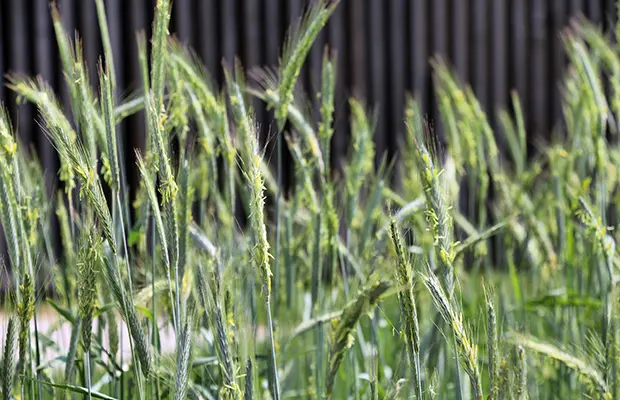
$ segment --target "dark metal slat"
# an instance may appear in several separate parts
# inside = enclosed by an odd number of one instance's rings
[[[484,108],[488,109],[489,105],[489,98],[488,94],[489,86],[489,63],[488,59],[489,39],[488,12],[488,4],[487,0],[474,0],[474,5],[471,9],[472,14],[473,32],[473,41],[472,45],[473,51],[473,59],[472,86],[479,101]]]
[[[263,37],[265,45],[263,51],[264,63],[267,67],[277,71],[279,62],[282,39],[280,25],[279,0],[264,0],[263,9]],[[273,131],[277,130],[274,125],[274,115],[273,111],[266,112],[264,134],[269,138]],[[274,154],[270,161],[275,165],[277,158],[277,150],[275,146],[275,140],[268,144],[273,146],[273,150],[268,150],[268,154]],[[283,181],[286,182],[286,178],[283,173]],[[287,154],[284,151],[281,155]]]
[[[324,50],[326,46],[326,34],[324,30],[317,37],[311,48],[306,65],[305,74],[305,79],[307,83],[307,89],[310,95],[311,94],[320,90],[321,86],[321,78],[323,58]],[[315,111],[318,112],[318,102],[315,102]]]
[[[431,14],[432,32],[430,33],[431,41],[431,57],[435,58],[439,57],[449,62],[448,45],[450,27],[447,10],[447,0],[436,0],[432,3],[431,10]],[[445,140],[445,136],[435,91],[434,86],[431,81],[431,88],[429,94],[429,103],[428,107],[429,117],[434,128],[435,137],[439,143],[444,144]]]
[[[351,81],[351,94],[362,99],[367,99],[368,95],[367,83],[368,77],[367,59],[368,55],[368,51],[366,37],[365,21],[367,9],[364,1],[348,1],[340,6],[347,5],[347,9],[349,21],[349,38],[350,44],[349,48],[350,52],[349,57],[349,70]],[[342,76],[338,76],[337,79],[346,79]],[[340,49],[331,49],[337,51]]]
[[[495,0],[491,2],[492,27],[491,25],[491,59],[491,79],[492,83],[491,98],[491,106],[488,110],[489,121],[494,128],[498,126],[495,114],[497,109],[505,109],[508,101],[508,79],[507,64],[508,40],[507,29],[508,23],[507,4],[507,0]],[[503,135],[496,135],[499,147],[503,149],[504,145]]]
[[[386,62],[385,45],[389,39],[385,36],[384,23],[384,2],[381,0],[370,0],[370,6],[369,10],[370,22],[369,28],[370,32],[369,54],[370,58],[370,65],[371,99],[373,107],[378,110],[376,125],[376,129],[374,135],[376,150],[376,156],[375,161],[380,162],[383,152],[387,150],[388,141],[386,136],[389,134],[387,128],[388,109],[387,106],[387,91],[388,83],[386,71]]]
[[[305,11],[304,6],[305,0],[288,0],[286,3],[286,19],[285,21],[286,35],[288,35],[291,29],[298,24]],[[303,65],[297,81],[297,87],[303,90],[307,95],[311,96],[313,88],[309,85],[309,81],[307,72],[308,58]],[[312,97],[308,98],[311,102]]]
[[[11,17],[9,18],[10,36],[9,71],[25,74],[31,74],[31,53],[23,50],[33,48],[30,46],[31,40],[28,19],[29,17],[26,3],[20,0],[12,0],[10,3],[10,9]],[[31,143],[34,137],[32,131],[35,126],[32,119],[33,115],[33,111],[30,104],[25,103],[16,107],[15,110],[14,126],[18,131],[22,139],[27,143]],[[14,100],[15,96],[11,95],[11,105],[15,104]]]
[[[566,61],[566,55],[560,35],[568,22],[567,17],[568,16],[566,4],[565,0],[552,0],[551,16],[552,36],[549,38],[552,44],[551,61],[550,69],[551,73],[551,84],[550,99],[551,112],[550,116],[552,125],[556,125],[560,121],[562,112],[562,101],[560,89],[560,82],[563,77]],[[556,127],[550,126],[553,130]]]
[[[299,22],[302,16],[304,9],[304,0],[288,0],[286,3],[287,19],[285,28],[288,30]]]
[[[121,99],[121,95],[128,86],[129,82],[126,80],[125,67],[127,58],[135,55],[130,53],[125,46],[124,16],[125,14],[123,9],[124,1],[120,0],[108,0],[105,2],[106,8],[106,15],[112,53],[116,83],[116,90],[115,97],[117,102]],[[131,149],[130,135],[123,134],[128,131],[127,121],[125,121],[117,126],[117,134],[119,143],[122,143],[122,148],[119,148],[119,161],[121,164],[121,177],[131,182],[134,178],[128,175],[135,170],[134,165],[134,155]]]
[[[236,10],[236,0],[223,1],[221,5],[221,19],[222,23],[220,26],[221,30],[220,33],[220,37],[222,41],[222,57],[229,66],[233,66],[234,59],[237,53],[237,36],[235,16]]]
[[[426,0],[411,0],[411,5],[409,19],[411,26],[410,33],[413,39],[411,43],[412,46],[411,55],[412,53],[411,72],[413,79],[413,90],[422,112],[427,112],[428,93],[429,89],[428,80],[429,69],[428,62],[427,27],[427,18],[428,12]]]
[[[137,41],[137,33],[141,31],[146,35],[147,41],[149,40],[149,27],[150,21],[147,20],[146,10],[142,1],[138,0],[131,0],[129,7],[129,16],[128,20],[129,30],[132,34],[127,41],[127,45],[130,50],[129,52],[132,56],[128,58],[127,78],[134,90],[141,92],[144,90],[142,83],[142,79],[139,60]],[[129,144],[130,148],[125,152],[133,162],[135,157],[134,149],[139,149],[144,150],[146,146],[145,117],[144,113],[140,112],[135,115],[128,118],[127,123],[129,132],[134,132],[130,135]],[[132,168],[128,166],[127,170],[129,174],[130,181],[137,183],[140,178],[137,168]]]
[[[548,44],[546,28],[547,6],[547,0],[534,0],[531,5],[530,15],[531,21],[531,33],[532,47],[529,59],[532,76],[531,81],[531,100],[529,103],[532,121],[532,133],[537,136],[547,134],[547,124],[546,117],[548,114],[548,75],[547,71],[548,61]]]
[[[337,49],[338,55],[336,70],[337,78],[335,92],[334,136],[332,143],[332,148],[331,161],[338,169],[340,166],[339,162],[341,157],[346,154],[348,145],[347,135],[348,117],[344,110],[348,110],[347,103],[347,98],[350,94],[346,89],[349,85],[346,68],[348,64],[348,55],[346,29],[346,16],[343,4],[340,4],[336,9],[333,14],[327,28],[328,39],[331,47]]]
[[[617,2],[614,0],[604,0],[604,5],[603,28],[606,30],[613,30],[617,21],[617,15],[616,8]]]
[[[282,44],[282,39],[280,25],[279,4],[278,0],[265,0],[264,16],[265,30],[265,41],[266,45],[265,52],[266,60],[267,64],[273,67],[277,67],[279,56],[279,50]]]
[[[598,25],[602,22],[603,14],[603,0],[589,0],[588,3],[587,16],[590,21]]]
[[[253,0],[244,0],[243,9],[243,23],[244,27],[243,34],[243,56],[245,67],[248,68],[259,66],[262,64],[262,54],[264,50],[262,46],[262,33],[260,25],[260,6],[259,1]]]
[[[58,3],[58,7],[64,28],[69,37],[73,38],[76,27],[75,6],[74,0],[60,0]],[[65,78],[60,59],[58,57],[59,66],[57,74],[59,85],[60,99],[66,110],[70,110],[70,100]],[[96,65],[90,67],[96,69]],[[58,51],[57,46],[54,50]],[[55,41],[55,37],[51,40]]]
[[[452,22],[453,26],[452,37],[452,60],[455,70],[463,81],[469,81],[469,57],[470,51],[468,38],[470,30],[469,17],[469,0],[453,0],[452,5]]]
[[[53,43],[50,39],[54,37],[51,15],[48,2],[47,0],[37,0],[34,5],[34,23],[35,39],[34,46],[35,50],[34,55],[34,66],[36,74],[41,76],[45,81],[53,85],[54,77],[54,64],[49,61],[54,59],[52,55],[53,50],[52,47]],[[35,136],[34,141],[36,142],[38,155],[42,164],[45,177],[46,192],[48,196],[54,196],[53,190],[57,185],[57,172],[59,163],[56,151],[39,126],[32,124],[32,129]],[[60,247],[60,241],[58,235],[52,235],[51,240],[52,248],[57,251]],[[51,225],[51,231],[55,232],[57,228],[57,221],[54,214],[48,221]],[[54,258],[53,254],[49,255]]]
[[[445,58],[448,56],[448,46],[450,26],[448,19],[448,13],[447,0],[436,0],[432,2],[432,32],[431,36],[432,40],[432,55],[440,55]]]
[[[101,47],[101,39],[97,16],[96,8],[93,0],[93,3],[87,2],[80,3],[80,12],[78,28],[80,37],[82,38],[84,59],[87,65],[89,74],[88,74],[91,84],[97,83],[97,63],[99,58],[102,54]]]
[[[175,33],[180,41],[187,45],[193,45],[192,36],[192,6],[196,3],[190,0],[174,0],[173,3],[175,20],[174,23]]]
[[[114,66],[117,83],[117,95],[125,87],[124,70],[123,69],[126,56],[130,55],[125,53],[124,44],[126,39],[124,36],[123,14],[124,15],[122,4],[125,3],[121,0],[106,0],[106,13],[111,44],[114,60]]]
[[[42,77],[46,82],[52,83],[54,78],[54,65],[49,61],[53,59],[52,54],[52,43],[50,40],[53,35],[53,31],[51,17],[47,0],[37,0],[35,3],[34,13],[35,25],[35,67],[36,73]],[[35,141],[37,144],[39,156],[46,172],[46,183],[49,190],[56,181],[56,176],[55,172],[58,166],[58,160],[55,150],[49,141],[40,129],[33,124],[32,128],[36,133]]]
[[[493,81],[492,94],[493,110],[489,110],[491,115],[495,108],[504,108],[507,103],[508,88],[507,85],[507,53],[508,49],[507,30],[507,0],[495,0],[491,2],[492,23],[491,30],[491,46],[492,62],[491,66],[492,72],[492,83]]]
[[[128,72],[130,76],[130,80],[136,89],[142,88],[142,84],[137,42],[137,35],[139,32],[143,32],[148,42],[150,39],[150,23],[152,22],[147,20],[147,14],[142,0],[131,0],[129,7],[129,31],[133,33],[128,39],[128,46],[132,55],[127,61],[130,65]]]
[[[569,0],[569,10],[571,17],[573,17],[579,14],[584,14],[584,0]]]
[[[218,34],[216,22],[219,18],[217,14],[216,0],[202,0],[198,2],[198,12],[201,23],[198,24],[199,46],[199,51],[200,55],[203,60],[209,75],[215,78],[220,67],[218,55],[219,53]]]
[[[389,102],[390,114],[385,116],[391,123],[391,128],[388,133],[389,137],[388,146],[388,150],[392,153],[396,150],[399,143],[403,137],[405,127],[403,119],[405,104],[405,79],[406,55],[403,50],[405,47],[405,39],[402,34],[405,24],[404,18],[405,0],[394,0],[390,3],[389,24],[389,29],[390,35],[389,42],[390,60],[389,62],[390,92],[391,101]]]
[[[243,63],[246,70],[262,66],[262,53],[264,52],[262,44],[262,32],[260,28],[260,6],[259,1],[253,0],[244,0],[242,9],[243,27],[244,25],[241,47],[242,54],[241,55]],[[252,104],[258,121],[264,122],[265,116],[265,108],[263,102],[257,99],[253,99]]]
[[[520,0],[512,0],[511,19],[511,46],[513,54],[511,65],[514,89],[516,90],[521,100],[525,103],[529,100],[528,95],[528,65],[527,60],[529,56],[528,51],[527,21],[528,17],[526,11],[526,3]],[[522,111],[527,115],[527,108]]]

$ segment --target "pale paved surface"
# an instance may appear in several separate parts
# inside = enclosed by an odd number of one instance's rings
[[[39,332],[43,332],[55,343],[56,349],[51,346],[41,354],[42,364],[52,361],[55,358],[66,355],[69,347],[72,326],[54,310],[46,307],[37,310],[37,322]],[[160,330],[162,348],[162,352],[165,353],[173,351],[175,347],[175,336],[173,331],[169,324],[166,328]],[[122,326],[123,360],[127,361],[131,359],[131,352],[129,346],[129,340],[128,331],[126,326],[123,322]],[[0,310],[0,347],[4,347],[4,339],[8,322],[8,315]],[[108,335],[104,331],[104,346],[108,349]],[[34,341],[34,318],[31,322],[31,328],[32,338]],[[93,332],[97,331],[98,318],[94,320]],[[65,361],[57,361],[62,365]],[[122,321],[119,317],[118,321]]]

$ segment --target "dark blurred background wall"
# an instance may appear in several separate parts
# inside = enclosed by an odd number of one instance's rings
[[[608,30],[615,19],[615,0],[343,0],[312,50],[302,75],[303,87],[311,94],[319,87],[320,69],[323,48],[327,43],[338,52],[338,72],[336,134],[334,141],[334,162],[347,149],[347,130],[346,99],[353,94],[362,97],[380,112],[375,139],[379,154],[396,149],[405,129],[402,119],[405,93],[414,91],[431,120],[437,116],[433,95],[429,57],[439,53],[453,65],[463,79],[471,83],[478,97],[488,111],[507,105],[511,89],[516,89],[523,101],[530,134],[549,136],[560,116],[560,81],[566,61],[559,33],[575,15],[582,14]],[[217,82],[222,81],[221,59],[231,60],[237,54],[246,67],[276,65],[286,30],[302,13],[309,0],[173,0],[172,31],[184,42],[196,50]],[[49,9],[49,0],[0,0],[0,74],[15,72],[42,76],[67,100]],[[146,30],[149,36],[155,0],[105,0],[121,95],[139,87],[139,71],[136,48],[135,31]],[[86,57],[93,79],[97,58],[102,52],[94,0],[56,0],[66,27],[80,32]],[[38,129],[33,108],[28,105],[17,106],[13,95],[2,82],[0,86],[0,98],[9,108],[23,141],[31,143],[53,176],[57,160],[51,146]],[[122,126],[126,148],[142,146],[142,117],[128,119]],[[267,131],[273,119],[259,106],[257,113]]]

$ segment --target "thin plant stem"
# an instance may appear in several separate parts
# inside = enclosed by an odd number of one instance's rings
[[[92,400],[91,386],[92,388],[91,367],[90,354],[90,350],[86,349],[85,352],[84,356],[85,370],[86,378],[86,382],[88,393],[88,400]]]
[[[276,147],[277,157],[277,183],[276,206],[276,238],[274,260],[274,307],[277,314],[278,308],[278,301],[280,269],[280,255],[281,233],[281,217],[282,177],[282,133],[280,132],[277,136],[277,143]]]
[[[268,324],[270,340],[270,362],[272,370],[273,382],[273,390],[274,400],[280,400],[280,387],[277,369],[277,365],[276,356],[274,334],[272,314],[271,309],[271,304],[270,297],[267,293],[266,298],[266,308]]]

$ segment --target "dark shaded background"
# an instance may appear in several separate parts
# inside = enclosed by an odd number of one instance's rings
[[[452,63],[463,79],[471,83],[479,99],[488,110],[507,105],[510,89],[517,89],[523,101],[530,134],[547,136],[560,115],[560,97],[559,84],[565,60],[559,34],[573,16],[582,13],[608,30],[615,17],[615,0],[343,0],[312,51],[302,76],[303,86],[310,94],[319,87],[321,56],[326,43],[339,52],[335,157],[347,149],[347,120],[343,105],[349,95],[361,96],[380,111],[376,137],[379,155],[397,148],[399,138],[403,133],[402,112],[405,92],[414,91],[431,118],[436,117],[428,58],[439,53]],[[221,60],[239,56],[245,66],[276,65],[286,30],[301,14],[309,0],[173,0],[171,31],[198,52],[216,81],[222,81]],[[0,73],[17,72],[43,76],[67,100],[49,9],[49,0],[0,0]],[[135,35],[138,30],[150,31],[155,0],[105,0],[120,89],[137,89],[140,82]],[[64,22],[69,31],[78,30],[83,40],[86,58],[93,78],[97,59],[102,52],[94,0],[56,0]],[[14,97],[3,84],[0,88],[0,98],[9,108],[23,140],[34,144],[45,163],[52,169],[56,161],[48,141],[41,135],[33,118],[35,113],[31,106],[23,105],[17,108]],[[131,134],[125,135],[127,147],[142,145],[141,120],[138,116],[123,126]],[[272,120],[259,108],[259,117],[268,124]]]
[[[488,112],[506,106],[512,89],[516,89],[521,97],[530,137],[548,137],[560,119],[560,83],[566,61],[559,33],[573,17],[581,13],[608,31],[615,20],[615,0],[343,0],[312,50],[300,78],[307,93],[315,93],[320,86],[320,71],[323,49],[327,43],[338,52],[338,77],[333,162],[338,166],[338,160],[347,151],[348,135],[347,98],[352,95],[359,96],[377,109],[379,117],[375,136],[378,159],[386,151],[394,155],[404,131],[403,110],[406,92],[414,92],[431,120],[436,119],[437,113],[433,96],[429,57],[439,53],[455,67],[462,79],[471,83],[477,96]],[[171,30],[181,40],[196,50],[217,82],[222,82],[221,59],[232,60],[236,54],[246,67],[276,66],[287,28],[300,17],[309,0],[173,0]],[[5,86],[4,75],[9,72],[40,75],[60,93],[63,101],[68,104],[49,8],[49,0],[0,0],[0,97],[8,107],[23,143],[30,143],[45,165],[51,188],[56,181],[57,158],[51,145],[38,128],[35,111],[31,105],[16,105],[15,96]],[[140,81],[135,32],[146,29],[149,38],[155,0],[105,0],[121,96],[139,88]],[[57,0],[65,26],[80,33],[92,81],[95,82],[96,64],[102,48],[94,0]],[[123,123],[121,129],[127,161],[130,184],[138,179],[131,148],[143,146],[144,140],[143,116],[134,116]],[[273,119],[257,102],[257,116],[263,123],[263,139],[268,138]]]

